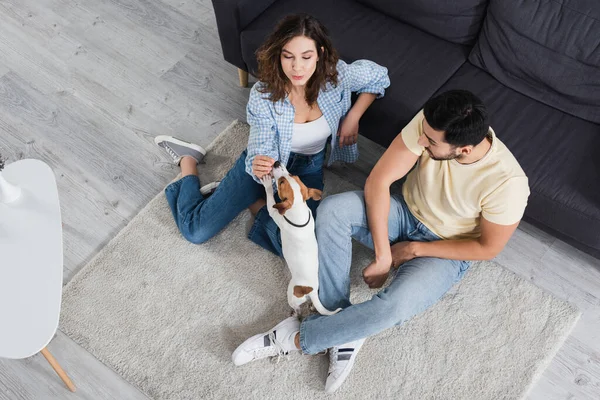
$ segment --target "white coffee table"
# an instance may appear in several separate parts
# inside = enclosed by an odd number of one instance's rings
[[[62,225],[57,186],[53,172],[49,166],[40,160],[27,159],[8,164],[1,173],[7,181],[21,188],[21,195],[16,201],[9,203],[0,203],[0,327],[0,357],[15,359],[26,358],[41,352],[71,391],[75,391],[75,387],[63,370],[46,348],[58,328],[62,291],[63,262]]]

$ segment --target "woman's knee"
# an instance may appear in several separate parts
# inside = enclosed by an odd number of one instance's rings
[[[215,233],[207,229],[200,227],[196,227],[192,229],[189,225],[185,225],[180,227],[180,231],[182,235],[185,239],[191,243],[196,244],[202,244],[206,242],[213,237]]]

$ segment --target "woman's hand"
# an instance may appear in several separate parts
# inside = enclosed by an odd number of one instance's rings
[[[351,112],[349,112],[344,119],[340,125],[338,130],[339,144],[340,147],[348,146],[357,143],[358,135],[359,123],[359,119]]]
[[[262,155],[257,155],[254,159],[252,164],[253,174],[261,179],[266,175],[270,173],[275,160],[270,157]]]

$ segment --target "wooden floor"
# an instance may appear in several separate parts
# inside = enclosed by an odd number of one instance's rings
[[[205,146],[234,119],[245,120],[245,104],[250,90],[237,87],[237,70],[223,60],[210,0],[1,0],[0,5],[0,151],[10,162],[24,158],[41,158],[54,169],[58,183],[64,227],[64,283],[82,267],[176,175],[177,171],[153,144],[153,136],[172,133]],[[497,261],[552,293],[577,305],[583,312],[583,316],[569,339],[531,392],[530,399],[600,399],[600,269],[595,268],[600,262],[526,224],[522,225]],[[0,360],[0,399],[147,399],[144,395],[60,332],[48,347],[79,388],[76,394],[69,393],[40,354],[25,360]],[[338,172],[360,181],[382,150],[362,140],[362,161],[354,167],[337,167]]]

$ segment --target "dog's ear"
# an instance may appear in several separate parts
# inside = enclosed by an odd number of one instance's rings
[[[286,199],[285,198],[282,202],[274,204],[273,207],[274,208],[278,210],[280,215],[282,215],[292,206],[292,202],[290,200]]]
[[[301,195],[303,199],[303,201],[306,201],[310,196],[308,192],[308,188],[304,184],[299,178],[298,176],[294,176],[293,178],[295,179],[298,184],[300,188]]]
[[[307,198],[311,198],[316,201],[323,199],[322,198],[322,191],[317,189],[311,188],[307,190],[308,194],[308,197],[304,199],[306,200]]]

